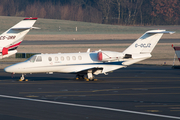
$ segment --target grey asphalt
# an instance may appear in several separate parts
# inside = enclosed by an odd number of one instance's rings
[[[58,45],[63,44],[103,44],[101,43],[106,44],[121,44],[132,43],[136,40],[134,39],[128,39],[124,40],[58,40],[60,41],[56,40],[40,41],[35,40],[33,41],[26,41],[26,40],[21,43],[21,45],[53,45],[60,44]],[[158,42],[161,43],[179,43],[180,41],[179,39],[162,39]]]
[[[33,101],[29,100],[15,99],[10,98],[0,97],[0,119],[5,120],[32,120],[36,119],[41,120],[136,120],[169,120],[173,118],[170,118],[153,116],[154,114],[170,116],[176,117],[180,118],[180,69],[171,69],[171,66],[142,65],[137,64],[113,72],[108,75],[99,75],[95,77],[99,80],[97,81],[92,81],[88,82],[81,80],[78,81],[74,79],[75,75],[67,74],[63,74],[55,73],[51,75],[43,74],[27,74],[25,77],[30,81],[26,82],[18,82],[20,75],[16,73],[12,78],[11,74],[7,73],[0,69],[0,95],[17,96],[17,97],[28,98],[35,100],[43,100],[53,102],[73,103],[74,104],[86,105],[102,107],[118,109],[119,110],[127,110],[145,113],[153,114],[152,116],[132,113],[109,110],[105,110],[101,109],[58,104],[49,103]]]

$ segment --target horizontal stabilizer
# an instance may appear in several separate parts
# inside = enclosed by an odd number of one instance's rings
[[[176,32],[173,31],[149,31],[145,33],[152,34],[160,33],[167,34],[172,34]]]
[[[18,28],[11,28],[11,30],[20,30],[33,29],[40,29],[42,28],[34,27],[22,27]]]
[[[42,28],[36,27],[31,27],[31,29],[40,29]]]

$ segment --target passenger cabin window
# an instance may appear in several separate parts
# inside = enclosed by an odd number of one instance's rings
[[[68,55],[66,58],[69,62],[70,58]]]
[[[40,56],[38,56],[36,60],[36,62],[41,62],[42,61],[42,57]]]
[[[55,61],[58,61],[58,57],[55,57]]]
[[[71,58],[74,60],[76,60],[76,57],[74,56]]]
[[[64,57],[62,55],[61,57],[61,61],[64,61]]]
[[[79,58],[77,59],[82,60],[82,57],[80,56],[77,57]]]
[[[37,56],[32,56],[29,60],[30,62],[34,62]]]

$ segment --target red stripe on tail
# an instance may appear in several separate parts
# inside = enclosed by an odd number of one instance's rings
[[[177,59],[180,61],[180,58]]]
[[[17,43],[13,45],[8,47],[8,49],[19,46],[21,43],[20,41],[19,43]]]
[[[29,17],[31,18],[24,18],[24,20],[37,20],[39,18],[35,18]]]

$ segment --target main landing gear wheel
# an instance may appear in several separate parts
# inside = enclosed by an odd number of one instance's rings
[[[76,80],[80,80],[91,81],[97,81],[97,79],[95,79],[93,75],[89,75],[88,77],[88,73],[86,78],[85,76],[87,75],[79,75],[79,73],[76,77]]]
[[[76,80],[85,79],[84,76],[85,75],[81,75],[77,74],[76,79]]]
[[[92,70],[90,70],[90,72],[89,70],[87,74],[88,80],[85,81],[97,81],[97,78],[96,80],[92,73]]]
[[[22,74],[21,79],[20,77],[19,81],[28,81],[28,79],[25,79],[24,74]]]
[[[86,81],[97,81],[99,79],[91,79],[85,78]]]

